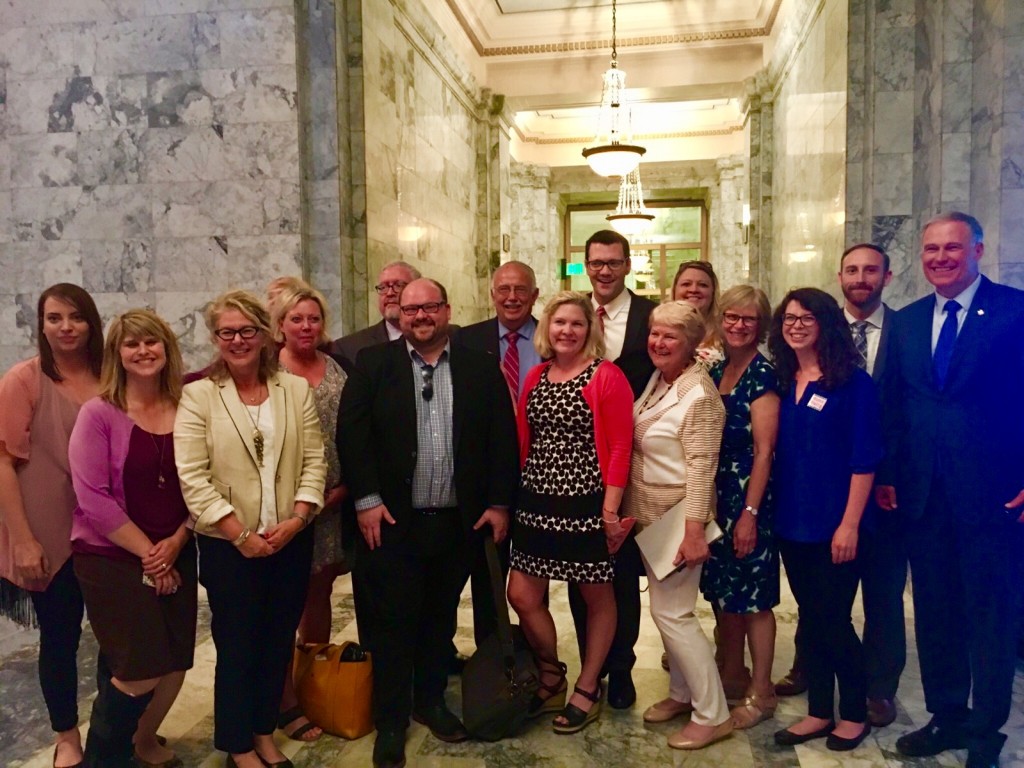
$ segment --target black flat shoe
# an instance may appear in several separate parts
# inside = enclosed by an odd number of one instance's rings
[[[899,737],[896,742],[896,749],[900,754],[910,757],[927,757],[936,755],[944,751],[954,749],[963,749],[967,747],[967,739],[961,727],[937,724],[934,717],[925,727]]]
[[[636,702],[637,693],[629,670],[623,671],[610,671],[608,677],[607,704],[614,709],[628,709]]]
[[[871,731],[871,724],[865,721],[862,731],[858,736],[851,738],[846,738],[830,733],[826,740],[826,748],[833,751],[849,751],[854,749],[859,746]]]
[[[406,763],[404,748],[406,735],[404,730],[387,730],[378,731],[374,745],[372,759],[374,768],[403,768]]]
[[[827,725],[816,731],[805,734],[797,734],[787,729],[778,730],[774,735],[774,740],[777,745],[782,746],[794,746],[808,742],[816,739],[828,737],[836,726],[834,722],[830,721]]]
[[[448,743],[455,743],[466,741],[469,737],[468,731],[457,717],[443,704],[428,706],[415,709],[412,714],[412,720],[428,727],[435,738]]]

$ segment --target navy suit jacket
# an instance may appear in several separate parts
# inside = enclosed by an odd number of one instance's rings
[[[1006,514],[1004,507],[1024,486],[1024,292],[992,282],[984,276],[957,338],[945,386],[940,389],[933,378],[931,343],[935,295],[922,298],[896,313],[890,334],[882,390],[887,453],[876,483],[895,486],[899,511],[915,519],[923,515],[935,483],[941,480],[946,499],[959,518],[972,525]]]

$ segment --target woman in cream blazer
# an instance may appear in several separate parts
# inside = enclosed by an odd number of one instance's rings
[[[313,539],[309,523],[322,504],[326,472],[323,441],[311,391],[305,379],[277,371],[273,358],[269,315],[256,296],[237,290],[216,298],[207,311],[206,320],[220,354],[204,378],[185,386],[174,427],[175,457],[183,493],[197,534],[201,566],[200,580],[206,589],[213,617],[212,632],[217,652],[215,691],[215,747],[228,753],[227,765],[248,768],[291,765],[273,742],[284,680],[308,586]]]

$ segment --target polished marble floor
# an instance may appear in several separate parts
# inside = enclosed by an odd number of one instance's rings
[[[945,753],[937,758],[910,760],[895,754],[896,737],[927,722],[914,647],[912,626],[908,626],[909,660],[898,698],[899,717],[892,726],[875,731],[858,750],[844,754],[828,752],[821,741],[793,748],[777,748],[771,739],[775,729],[797,720],[805,711],[804,697],[783,700],[774,720],[693,754],[667,748],[666,737],[678,724],[647,726],[640,719],[643,709],[666,694],[667,676],[660,668],[661,640],[645,609],[635,673],[639,697],[636,707],[625,712],[606,709],[599,721],[577,736],[557,736],[540,720],[518,737],[494,744],[479,743],[445,744],[433,738],[425,728],[413,723],[407,736],[408,768],[508,768],[539,765],[548,768],[687,766],[765,766],[770,768],[845,766],[860,768],[911,766],[926,768],[962,765],[964,752]],[[35,633],[0,626],[0,765],[27,768],[46,768],[51,765],[52,751],[45,710],[36,680]],[[162,729],[189,768],[221,768],[225,755],[212,750],[212,689],[215,654],[209,631],[209,612],[202,603],[195,667],[189,672],[184,689]],[[326,736],[310,746],[282,740],[282,748],[298,768],[370,766],[373,735],[351,742]],[[1024,665],[1015,680],[1013,711],[1005,730],[1009,735],[1001,766],[1024,766]],[[787,590],[777,611],[779,634],[775,664],[776,677],[790,667],[796,613],[793,598]],[[349,577],[337,581],[334,597],[334,622],[337,640],[355,639],[354,614]],[[562,655],[572,668],[577,656],[564,584],[552,589],[552,604],[559,630]],[[80,656],[81,679],[79,687],[82,723],[87,723],[94,687],[95,640],[86,629]],[[467,653],[472,651],[471,606],[464,595],[457,644]],[[452,678],[447,699],[457,713],[460,708],[458,678]],[[713,619],[709,607],[703,603],[698,611],[709,637]]]

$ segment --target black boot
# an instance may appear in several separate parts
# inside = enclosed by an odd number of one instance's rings
[[[134,750],[132,740],[140,718],[153,696],[152,692],[133,697],[120,690],[112,683],[110,671],[101,656],[97,666],[97,683],[98,693],[93,706],[84,754],[84,767],[89,768],[134,768]]]

